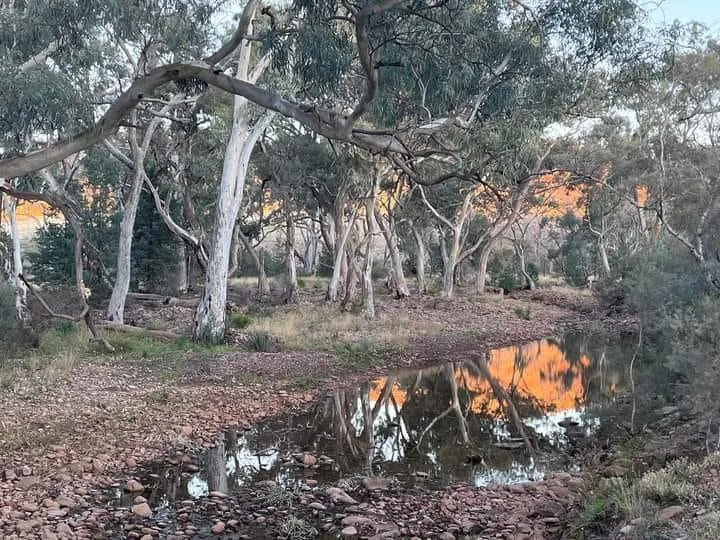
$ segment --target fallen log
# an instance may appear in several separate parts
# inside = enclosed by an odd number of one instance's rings
[[[124,324],[108,322],[102,322],[99,326],[108,330],[113,330],[118,332],[144,336],[165,341],[181,340],[184,336],[175,333],[170,331],[151,329]]]

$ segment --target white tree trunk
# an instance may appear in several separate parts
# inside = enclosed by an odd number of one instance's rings
[[[367,245],[363,273],[362,286],[363,308],[364,316],[368,319],[375,319],[375,314],[374,291],[373,287],[372,274],[374,258],[374,238],[376,234],[376,222],[375,207],[379,183],[379,178],[377,178],[373,190],[373,195],[365,201],[365,212],[367,227]]]
[[[176,251],[178,263],[175,273],[175,278],[173,281],[174,294],[179,295],[187,293],[189,287],[188,280],[187,256],[185,243],[181,239],[176,239]]]
[[[268,112],[250,128],[247,100],[236,95],[233,99],[233,122],[224,160],[222,176],[215,211],[214,226],[204,288],[194,319],[193,330],[193,338],[198,341],[213,343],[221,343],[224,338],[228,271],[233,232],[240,208],[251,153],[257,141],[267,126],[270,117]],[[240,48],[236,78],[245,81],[249,80],[249,67],[252,41],[245,40]],[[250,16],[252,18],[256,4],[250,3],[245,7],[252,6]],[[253,33],[250,27],[249,34]]]
[[[16,314],[19,320],[25,323],[29,322],[29,311],[27,307],[27,290],[23,281],[19,277],[23,272],[22,250],[17,219],[17,200],[13,197],[7,196],[7,211],[10,229],[12,244],[12,263],[13,281],[15,289],[15,298]]]
[[[338,226],[343,221],[336,219],[335,238],[335,258],[333,268],[333,273],[328,288],[326,299],[331,302],[337,302],[339,286],[343,272],[343,267],[345,267],[346,281],[348,276],[351,272],[347,269],[351,264],[350,260],[346,262],[347,257],[345,248],[350,234],[354,226],[355,218],[357,214],[357,206],[353,211],[352,215],[348,224],[341,226],[342,234],[338,230]]]
[[[143,158],[136,156],[136,171],[127,198],[124,203],[123,212],[123,217],[120,224],[116,274],[115,282],[107,311],[107,319],[113,323],[124,324],[124,315],[125,303],[131,280],[131,261],[133,233],[141,192],[144,181],[144,172],[141,165]]]
[[[414,225],[412,229],[416,240],[417,245],[416,254],[416,273],[418,292],[421,295],[426,294],[427,290],[425,275],[425,263],[426,255],[424,241],[422,234]]]
[[[441,297],[451,298],[454,290],[455,276],[455,272],[457,265],[460,252],[460,230],[452,231],[453,242],[444,259],[443,282],[442,280]]]
[[[405,298],[410,296],[410,291],[404,273],[402,265],[402,257],[398,246],[397,235],[389,223],[379,213],[376,208],[375,213],[375,219],[379,224],[383,235],[386,241],[387,248],[390,255],[390,259],[393,279],[393,284],[395,288],[395,293],[397,298]]]
[[[288,212],[286,219],[286,243],[287,271],[286,280],[285,303],[297,303],[298,299],[298,292],[297,271],[295,259],[295,225],[291,214]]]
[[[494,242],[491,238],[480,250],[480,254],[477,274],[476,279],[476,288],[478,293],[484,293],[487,279],[487,267],[489,260],[489,258],[492,252]]]
[[[611,269],[608,256],[604,238],[603,236],[598,236],[598,248],[601,260],[603,271],[605,277],[611,277]]]
[[[304,265],[303,270],[306,275],[315,275],[317,272],[317,266],[320,243],[318,238],[319,233],[317,223],[313,220],[311,220],[308,229],[307,241],[305,245],[304,256]]]

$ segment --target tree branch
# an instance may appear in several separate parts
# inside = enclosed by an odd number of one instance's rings
[[[168,82],[189,79],[198,79],[222,90],[241,96],[262,107],[297,121],[306,127],[327,138],[345,141],[370,151],[382,153],[391,152],[408,153],[404,146],[397,141],[396,136],[375,134],[371,132],[351,130],[349,135],[340,117],[332,111],[292,102],[273,92],[215,71],[205,64],[172,64],[154,69],[145,76],[138,79],[117,100],[90,131],[73,139],[24,156],[0,161],[0,177],[13,178],[32,173],[88,148],[115,133],[120,126],[125,115],[137,105],[149,93]]]
[[[33,56],[21,65],[19,69],[20,73],[26,73],[32,69],[41,65],[55,52],[59,49],[59,42],[56,40],[50,43],[44,50]]]

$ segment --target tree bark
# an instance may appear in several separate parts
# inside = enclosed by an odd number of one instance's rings
[[[144,179],[144,171],[141,171],[144,156],[136,156],[136,169],[129,192],[123,207],[123,215],[120,225],[115,284],[113,288],[107,311],[107,319],[111,322],[118,324],[124,324],[124,313],[127,294],[129,290],[131,277],[131,262],[132,244],[135,221]]]
[[[484,293],[487,280],[487,267],[492,250],[494,246],[494,239],[491,238],[480,250],[480,254],[477,274],[476,279],[476,288],[478,293]]]
[[[417,246],[416,249],[416,275],[418,291],[420,295],[426,294],[427,288],[425,274],[425,261],[426,257],[424,240],[421,231],[419,231],[417,227],[413,226],[412,228],[416,241]]]
[[[453,295],[455,280],[455,271],[457,266],[460,249],[460,231],[454,230],[452,233],[452,243],[444,258],[443,280],[442,282],[441,297],[449,298]]]
[[[177,238],[175,244],[178,263],[175,273],[175,278],[173,281],[173,293],[177,295],[186,294],[189,288],[188,277],[187,256],[185,243]]]
[[[314,276],[317,272],[317,268],[319,248],[318,227],[316,221],[311,219],[308,227],[307,238],[304,251],[304,260],[303,271],[305,275]]]
[[[295,258],[295,224],[292,215],[288,212],[286,218],[286,263],[287,269],[285,299],[285,303],[298,303],[298,291],[297,272]]]
[[[362,286],[363,308],[363,313],[366,318],[370,320],[374,319],[376,314],[375,310],[374,293],[372,276],[374,257],[374,238],[376,234],[376,217],[381,217],[376,215],[376,203],[380,177],[377,175],[375,181],[371,198],[367,198],[365,205],[365,214],[367,226],[367,243],[364,264]]]
[[[22,248],[17,219],[17,199],[13,197],[6,197],[7,203],[7,214],[10,226],[10,230],[12,245],[12,260],[13,282],[15,290],[15,305],[17,318],[25,324],[29,322],[30,314],[27,304],[27,289],[24,282],[20,277],[23,273]]]
[[[239,236],[239,226],[237,223],[234,229],[232,244],[231,246],[230,265],[228,272],[228,277],[230,278],[234,277],[237,273],[240,265],[239,261],[240,245],[241,244]]]
[[[522,244],[522,240],[521,238],[520,243],[516,242],[515,248],[519,263],[521,273],[525,281],[525,286],[531,290],[535,290],[536,286],[535,282],[528,272],[526,266],[525,254],[525,250]]]
[[[335,229],[335,258],[333,268],[333,273],[329,283],[326,297],[327,301],[334,302],[338,300],[338,291],[340,282],[343,272],[343,266],[345,266],[345,281],[347,284],[349,275],[351,273],[350,269],[351,261],[347,260],[346,247],[350,233],[354,227],[356,215],[359,207],[355,206],[349,221],[347,225],[343,224],[342,217],[335,219],[336,226]],[[339,225],[342,231],[337,230]]]
[[[240,208],[251,153],[257,141],[269,123],[269,115],[266,114],[251,127],[248,121],[249,112],[247,99],[238,96],[234,97],[233,122],[223,165],[223,171],[216,206],[211,248],[203,293],[195,315],[193,327],[193,338],[197,341],[212,343],[220,343],[224,340],[228,269],[233,231]],[[248,80],[252,41],[244,40],[241,45],[236,76],[237,81]],[[248,2],[243,13],[244,18],[247,14],[252,19],[258,3]],[[252,23],[248,23],[248,35],[252,35]]]
[[[347,252],[347,264],[348,268],[346,277],[344,295],[341,304],[342,309],[347,311],[351,309],[354,300],[356,296],[357,284],[358,278],[362,277],[362,272],[358,264],[357,258],[355,255],[355,246],[348,242],[346,250]]]
[[[598,236],[598,249],[600,257],[603,270],[605,277],[611,277],[611,273],[612,274],[604,238],[604,236]]]
[[[393,227],[380,214],[377,208],[375,208],[375,220],[379,225],[386,242],[387,249],[390,255],[391,268],[393,279],[393,285],[395,289],[395,294],[398,299],[410,297],[410,293],[404,273],[402,263],[402,257],[398,245],[397,234]]]

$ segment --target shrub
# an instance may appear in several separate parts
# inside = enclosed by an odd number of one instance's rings
[[[281,348],[279,340],[277,338],[266,332],[259,331],[249,332],[247,336],[246,347],[251,350],[257,352],[279,352]]]
[[[230,326],[235,327],[233,328],[243,329],[249,326],[253,321],[249,314],[245,313],[233,313],[230,317]]]

